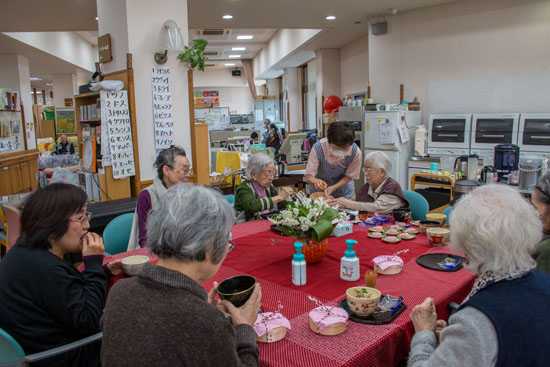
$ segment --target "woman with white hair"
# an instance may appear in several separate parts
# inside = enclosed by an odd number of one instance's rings
[[[550,353],[548,353],[550,321],[547,312],[550,301],[550,276],[535,269],[535,262],[530,254],[540,239],[541,225],[537,212],[515,189],[505,185],[486,185],[461,198],[450,216],[450,247],[466,256],[465,268],[474,273],[476,277],[471,292],[462,303],[458,311],[450,317],[448,327],[442,319],[438,321],[433,298],[428,298],[414,308],[410,315],[416,331],[411,343],[408,366],[550,366]]]
[[[550,174],[547,174],[540,178],[534,190],[531,195],[531,201],[537,210],[543,225],[542,232],[542,238],[535,250],[533,256],[537,263],[537,269],[550,274]]]
[[[167,190],[160,200],[160,205],[152,210],[147,223],[149,249],[159,257],[157,264],[146,263],[137,277],[120,280],[111,288],[101,323],[103,334],[101,357],[102,366],[259,366],[259,355],[253,325],[257,317],[261,299],[261,287],[257,284],[250,298],[243,306],[236,308],[228,301],[215,301],[217,282],[208,294],[201,284],[215,275],[231,248],[230,231],[234,221],[233,209],[218,192],[208,187],[179,184]],[[224,312],[232,316],[227,318]]]
[[[252,154],[247,163],[246,172],[246,177],[236,190],[234,207],[238,216],[237,221],[239,223],[256,219],[259,219],[259,215],[275,210],[280,210],[285,208],[287,203],[285,199],[293,193],[292,189],[284,186],[279,193],[272,184],[275,173],[275,163],[272,158],[262,153]]]
[[[408,207],[409,204],[398,182],[388,176],[392,168],[391,161],[387,155],[380,151],[375,151],[367,154],[365,161],[364,170],[366,182],[358,191],[356,195],[356,202],[342,197],[329,201],[330,205],[338,204],[341,207],[353,210],[361,211],[374,212],[382,214],[391,214],[394,209]]]

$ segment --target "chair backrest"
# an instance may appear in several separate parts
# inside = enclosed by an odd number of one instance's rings
[[[127,213],[119,216],[110,221],[105,228],[103,234],[104,243],[105,247],[105,251],[112,255],[125,252],[127,249],[132,227],[134,213]]]
[[[426,199],[420,194],[416,192],[408,190],[403,190],[406,197],[409,202],[412,213],[412,218],[415,220],[426,220],[426,215],[429,211],[429,205]]]
[[[25,355],[23,349],[15,339],[8,333],[4,329],[0,328],[0,364],[4,365],[9,365],[18,366],[23,359]]]
[[[235,199],[235,195],[231,194],[227,195],[224,195],[224,197],[229,204],[234,205]]]
[[[447,216],[446,221],[445,223],[447,224],[449,223],[449,219],[451,212],[453,208],[453,206],[450,206],[448,207],[444,210],[443,210],[442,214],[445,214]]]
[[[20,233],[20,213],[18,209],[12,207],[7,205],[3,205],[3,208],[8,226],[8,243],[9,247],[13,246],[19,237]]]

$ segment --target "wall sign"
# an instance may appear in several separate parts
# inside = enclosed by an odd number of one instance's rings
[[[173,145],[174,125],[172,110],[172,102],[169,77],[170,75],[170,68],[160,67],[152,67],[152,76],[154,127],[155,146],[157,155],[161,151]]]
[[[106,34],[98,38],[98,44],[99,62],[102,63],[109,62],[112,60],[111,45],[111,41],[110,34]]]

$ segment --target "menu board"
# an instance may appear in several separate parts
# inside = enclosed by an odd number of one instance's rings
[[[128,101],[128,95],[126,90],[115,92],[101,91],[101,101],[102,123],[105,127],[101,129],[102,131],[102,141],[103,165],[106,165],[106,161],[112,165],[114,179],[120,179],[135,175],[135,166],[130,115]],[[111,159],[105,160],[106,156]]]
[[[154,67],[152,69],[153,108],[154,120],[154,126],[155,146],[157,154],[161,151],[173,145],[174,125],[172,110],[172,102],[170,86],[170,68]]]

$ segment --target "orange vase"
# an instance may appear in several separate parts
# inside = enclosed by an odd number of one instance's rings
[[[320,242],[316,242],[309,238],[301,238],[296,241],[303,243],[302,252],[304,255],[306,263],[311,264],[317,263],[321,261],[328,252],[328,239],[324,239],[324,240]]]

